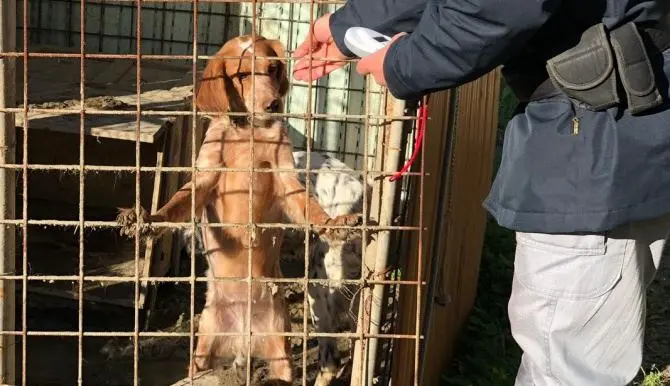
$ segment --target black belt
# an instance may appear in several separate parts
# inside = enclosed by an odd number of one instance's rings
[[[541,76],[535,76],[535,81],[528,81],[527,76],[516,79],[508,79],[508,84],[520,102],[528,102],[545,99],[558,96],[564,94],[561,90],[557,88],[549,78],[546,72],[543,72]],[[641,35],[645,41],[648,50],[651,50],[650,54],[656,53],[660,53],[670,48],[670,26],[663,24],[650,27],[642,25],[638,27]]]

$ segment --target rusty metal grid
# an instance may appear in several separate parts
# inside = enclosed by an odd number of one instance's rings
[[[252,336],[281,336],[302,338],[302,383],[307,385],[307,338],[324,336],[356,339],[364,343],[368,338],[391,339],[410,339],[415,341],[415,356],[412,361],[415,371],[415,384],[418,385],[419,349],[422,337],[419,323],[421,302],[417,300],[416,319],[416,331],[412,334],[371,334],[362,329],[356,333],[320,333],[308,331],[307,296],[303,299],[302,332],[262,333],[251,331],[251,282],[300,283],[306,293],[309,283],[330,284],[333,280],[321,279],[309,279],[309,251],[310,239],[305,231],[304,251],[305,265],[303,278],[255,278],[251,276],[252,252],[249,248],[248,276],[235,278],[217,278],[197,277],[195,268],[196,250],[195,229],[199,226],[195,209],[195,183],[191,186],[191,221],[184,223],[153,223],[156,227],[191,229],[191,249],[189,277],[142,277],[140,270],[140,228],[136,229],[134,253],[134,277],[84,275],[84,228],[118,228],[117,221],[85,221],[85,177],[87,172],[102,171],[135,173],[135,207],[140,208],[140,175],[145,171],[171,173],[190,172],[193,179],[197,178],[197,172],[209,171],[232,172],[247,172],[252,182],[253,173],[282,172],[307,173],[350,173],[362,176],[366,182],[370,176],[381,178],[388,177],[393,173],[370,170],[366,161],[363,169],[352,172],[347,169],[311,170],[312,130],[306,129],[306,169],[215,168],[200,168],[196,166],[198,144],[196,138],[197,117],[214,115],[218,113],[198,111],[194,102],[190,111],[155,111],[142,109],[140,97],[142,86],[141,77],[142,71],[141,60],[167,60],[182,59],[191,61],[194,89],[198,83],[197,62],[213,57],[198,54],[198,3],[217,2],[234,3],[226,0],[193,0],[193,55],[146,55],[142,53],[142,39],[137,39],[136,54],[90,54],[85,52],[85,38],[86,0],[79,3],[80,21],[80,52],[76,54],[30,52],[28,7],[28,1],[23,1],[23,46],[21,52],[1,52],[0,57],[21,59],[23,63],[23,106],[19,108],[3,108],[0,112],[22,114],[24,125],[21,145],[23,150],[21,163],[0,165],[4,169],[22,171],[22,213],[20,219],[0,221],[0,224],[16,226],[22,230],[21,275],[6,273],[0,274],[0,279],[22,281],[22,327],[14,331],[1,331],[3,335],[22,336],[20,369],[22,384],[27,385],[27,336],[63,336],[76,337],[78,342],[77,383],[83,385],[83,338],[88,337],[130,337],[133,341],[133,383],[139,385],[139,338],[144,337],[189,337],[190,363],[194,361],[195,337],[204,335],[195,330],[195,286],[197,282],[218,281],[239,281],[248,283],[246,338],[247,354],[247,384],[251,379],[251,352],[249,343]],[[190,333],[141,331],[138,305],[134,306],[134,328],[132,332],[85,331],[83,314],[84,302],[84,282],[134,282],[134,303],[138,302],[141,283],[180,282],[190,284]],[[135,111],[89,109],[85,105],[85,61],[89,58],[122,59],[136,59],[136,91],[137,105]],[[75,58],[80,60],[80,104],[78,109],[39,109],[30,107],[28,97],[28,66],[30,58]],[[38,112],[59,113],[77,113],[80,117],[79,146],[79,164],[28,164],[29,114]],[[142,116],[192,116],[191,167],[142,166],[140,162],[140,125]],[[136,115],[135,144],[135,166],[109,166],[89,165],[85,163],[85,117],[96,114],[105,115]],[[29,281],[76,281],[78,285],[78,331],[29,331],[27,325],[28,285]],[[30,219],[28,215],[28,175],[31,170],[77,171],[79,175],[78,221]],[[76,227],[79,231],[79,266],[77,275],[30,275],[28,267],[28,225]],[[255,223],[238,224],[210,223],[209,227],[277,228],[311,230],[322,228],[341,228],[360,229],[365,241],[370,231],[419,232],[418,275],[417,280],[387,280],[375,277],[367,277],[364,266],[359,280],[338,280],[337,283],[356,284],[362,287],[373,285],[415,286],[419,300],[424,282],[421,276],[422,267],[424,166],[425,156],[422,151],[419,171],[405,174],[419,179],[418,209],[421,217],[417,226],[384,225],[380,226],[368,224],[368,190],[363,190],[363,224],[355,227],[311,224]],[[309,127],[314,119],[363,119],[366,139],[374,121],[413,121],[417,116],[371,114],[370,108],[371,80],[368,76],[365,91],[365,115],[347,115],[319,114],[312,112],[312,82],[307,83],[308,95],[307,111],[303,114],[271,114],[275,116],[303,118]],[[345,1],[297,0],[272,1],[272,2],[310,4],[310,24],[315,20],[315,6],[321,4],[341,4]],[[142,4],[149,1],[119,0],[136,6],[136,36],[142,36]],[[246,0],[233,2],[253,4],[252,35],[256,35],[256,4],[269,1]],[[253,198],[251,181],[249,188],[249,218],[252,218]],[[240,336],[240,333],[207,333],[211,336]],[[365,140],[363,158],[368,159],[370,148]],[[252,60],[251,82],[255,82],[255,60]],[[254,138],[252,125],[250,140],[252,160]],[[174,3],[178,1],[164,0],[151,2]],[[254,113],[239,114],[231,113],[230,116],[249,115]],[[360,258],[365,262],[366,248]],[[306,189],[309,196],[311,187],[308,182]],[[306,208],[308,218],[310,208]]]
[[[142,8],[143,18],[142,53],[144,57],[163,54],[180,55],[182,59],[173,59],[172,63],[190,67],[192,51],[192,18],[194,13],[190,3],[170,2],[144,2]],[[134,57],[136,51],[135,4],[127,1],[107,1],[93,0],[87,2],[85,39],[87,54],[127,54]],[[50,47],[73,47],[80,37],[78,14],[71,9],[79,10],[79,0],[27,0],[30,6],[30,37],[32,45],[48,44],[43,48],[46,53]],[[198,7],[199,29],[198,53],[211,55],[218,47],[223,36],[223,41],[242,32],[251,33],[251,3],[231,2],[199,2]],[[312,149],[337,158],[349,165],[361,169],[362,145],[360,136],[363,130],[361,117],[359,122],[354,119],[320,119],[314,126]],[[308,3],[261,2],[258,11],[258,32],[287,41],[289,49],[308,28]],[[324,101],[333,99],[331,95],[350,104],[341,113],[363,115],[363,81],[350,67],[335,76],[312,86],[316,93],[313,100],[320,112],[327,112],[332,116],[340,112],[336,106]],[[286,102],[286,114],[303,113],[307,86],[291,82],[290,87],[291,92]],[[296,150],[305,150],[304,119],[289,115],[288,124],[292,127],[291,136]],[[317,2],[318,14],[334,10],[338,2]],[[378,100],[382,93],[376,88],[373,93]],[[376,155],[371,151],[370,159]],[[371,132],[376,136],[378,129]]]

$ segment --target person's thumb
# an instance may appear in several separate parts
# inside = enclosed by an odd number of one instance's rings
[[[402,32],[393,36],[391,42],[381,50],[374,53],[363,58],[359,60],[356,66],[356,71],[361,75],[365,75],[371,72],[374,68],[375,63],[379,60],[383,61],[388,50],[390,45],[394,43],[394,42],[407,34],[408,33]]]
[[[371,70],[371,64],[374,59],[375,55],[376,54],[372,54],[360,59],[356,65],[356,70],[359,75],[367,75]]]

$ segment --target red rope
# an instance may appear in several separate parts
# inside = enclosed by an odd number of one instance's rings
[[[405,164],[402,169],[390,177],[390,181],[395,181],[401,178],[403,174],[407,172],[411,167],[417,156],[421,148],[423,142],[423,138],[428,115],[427,106],[427,101],[422,101],[421,106],[418,108],[417,113],[418,118],[417,125],[417,130],[414,143],[414,147],[413,152],[409,160]]]

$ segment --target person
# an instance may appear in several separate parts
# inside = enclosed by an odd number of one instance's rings
[[[346,30],[353,26],[366,27],[393,37],[393,41],[381,50],[357,61],[357,73],[370,75],[396,98],[413,101],[430,92],[456,87],[475,79],[501,66],[505,81],[520,98],[519,108],[506,127],[501,164],[484,205],[500,225],[516,231],[517,242],[512,290],[508,308],[513,336],[523,351],[515,385],[617,386],[630,383],[641,366],[645,320],[645,290],[659,267],[664,244],[670,230],[670,102],[668,98],[670,70],[668,0],[349,0],[343,7],[314,21],[309,35],[295,51],[294,78],[300,81],[316,80],[345,65],[345,58],[355,58],[342,41]]]

